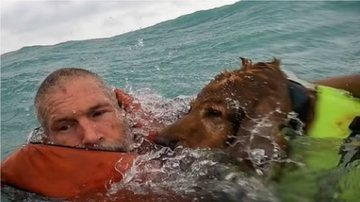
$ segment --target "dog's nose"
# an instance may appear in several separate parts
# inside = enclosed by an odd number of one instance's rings
[[[170,147],[172,149],[173,149],[177,146],[178,140],[172,137],[162,135],[158,135],[155,139],[155,143],[160,145]]]

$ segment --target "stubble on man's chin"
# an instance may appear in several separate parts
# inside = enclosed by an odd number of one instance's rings
[[[122,132],[123,133],[119,135],[123,137],[122,138],[115,140],[110,140],[106,141],[106,140],[98,144],[91,145],[87,145],[86,144],[85,149],[90,149],[106,151],[128,152],[131,150],[131,146],[134,142],[129,130],[128,131],[127,127],[124,127]]]
[[[76,148],[90,150],[106,151],[123,152],[129,152],[130,150],[130,144],[132,143],[122,142],[102,142],[102,143],[90,145],[81,145],[73,146]]]
[[[58,146],[70,147],[80,149],[85,149],[103,151],[110,151],[125,152],[129,152],[132,143],[131,138],[127,138],[122,141],[118,140],[119,141],[115,141],[103,142],[98,144],[88,145],[75,145],[73,146],[64,144],[60,144],[50,140],[50,138],[47,138],[42,141],[43,144]]]
[[[125,143],[100,143],[102,144],[97,144],[90,146],[83,146],[84,149],[88,149],[104,151],[111,151],[124,152],[128,152],[130,149],[129,145],[128,145]]]

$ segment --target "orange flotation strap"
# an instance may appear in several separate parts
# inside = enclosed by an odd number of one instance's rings
[[[131,166],[135,156],[133,154],[117,152],[99,151],[88,150],[55,146],[36,144],[28,144],[18,150],[12,154],[5,160],[1,164],[1,183],[11,185],[21,189],[40,194],[46,196],[60,198],[70,198],[91,193],[106,193],[106,187],[111,183],[120,181],[123,178],[121,173],[125,173]],[[121,162],[117,163],[120,159]]]

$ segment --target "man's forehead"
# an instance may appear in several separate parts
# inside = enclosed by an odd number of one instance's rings
[[[107,94],[105,93],[105,89],[100,87],[100,86],[94,79],[90,78],[79,78],[65,81],[60,85],[54,88],[46,95],[43,103],[46,107],[49,112],[59,109],[65,110],[80,109],[84,109],[92,107],[98,105],[111,104],[111,100]]]

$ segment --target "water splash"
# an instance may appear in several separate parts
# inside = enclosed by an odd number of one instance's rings
[[[138,194],[147,195],[145,194],[156,193],[165,196],[174,193],[181,196],[189,196],[197,201],[206,201],[211,200],[220,201],[224,200],[229,201],[276,201],[276,197],[273,194],[272,190],[262,180],[243,171],[239,167],[239,162],[231,156],[224,152],[219,150],[199,149],[192,149],[179,147],[174,150],[164,147],[139,156],[138,156],[133,163],[132,167],[125,173],[121,173],[124,179],[118,183],[114,183],[108,191],[109,196],[115,195],[120,190],[126,189]],[[120,159],[117,164],[123,163]]]
[[[170,124],[177,120],[181,116],[189,110],[189,105],[190,101],[194,96],[184,96],[180,95],[173,99],[167,99],[162,97],[152,90],[148,88],[142,88],[132,92],[137,99],[138,99],[142,106],[145,111],[150,112],[154,115],[154,117],[162,121],[166,125]]]
[[[45,134],[43,129],[42,127],[38,127],[36,128],[28,134],[28,136],[26,141],[27,145],[29,143],[43,143],[45,138]]]

